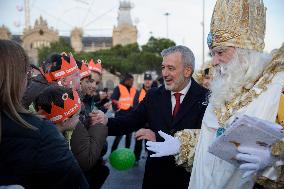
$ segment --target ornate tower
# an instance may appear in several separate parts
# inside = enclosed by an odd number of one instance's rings
[[[57,31],[52,28],[54,27],[49,28],[47,23],[40,15],[40,18],[35,21],[35,23],[34,27],[25,28],[22,38],[23,43],[22,44],[23,47],[26,51],[34,64],[38,64],[37,60],[38,56],[37,54],[38,50],[37,49],[44,46],[50,46],[50,42],[55,42],[59,40],[59,36]]]
[[[137,30],[136,26],[134,26],[132,21],[130,11],[132,7],[129,1],[120,1],[118,16],[117,21],[118,19],[118,24],[113,29],[113,46],[118,45],[118,44],[125,45],[138,42],[137,41]]]
[[[0,27],[0,39],[10,40],[11,38],[11,34],[8,28],[3,25]]]
[[[70,36],[71,44],[72,48],[77,52],[81,52],[83,49],[83,45],[82,40],[83,30],[80,28],[75,27],[71,32],[71,38]]]

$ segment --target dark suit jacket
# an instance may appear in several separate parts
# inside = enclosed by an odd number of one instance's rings
[[[156,133],[156,141],[164,141],[157,133],[160,130],[173,136],[178,131],[185,129],[200,129],[202,120],[207,104],[207,100],[208,90],[204,88],[191,79],[191,85],[186,95],[181,104],[179,111],[173,119],[172,116],[171,91],[166,90],[164,86],[152,89],[148,92],[137,108],[126,117],[119,117],[113,118],[108,120],[109,135],[120,135],[140,129],[147,123],[149,124],[149,128]],[[175,165],[175,161],[173,156],[167,156],[169,157],[153,158],[148,157],[146,164],[143,185],[143,189],[156,188],[168,188],[187,189],[190,177],[190,173],[186,172],[184,168]]]

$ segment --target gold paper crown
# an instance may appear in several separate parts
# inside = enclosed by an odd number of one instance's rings
[[[263,0],[217,0],[213,13],[211,23],[211,29],[207,39],[207,42],[210,49],[217,46],[230,46],[247,49],[251,49],[261,51],[264,49],[264,42],[266,19],[266,8],[263,3]]]

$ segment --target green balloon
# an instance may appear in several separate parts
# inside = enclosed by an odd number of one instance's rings
[[[109,158],[111,166],[116,169],[119,170],[125,170],[129,169],[133,167],[135,162],[135,156],[132,150],[131,150],[127,148],[119,148],[111,153]]]

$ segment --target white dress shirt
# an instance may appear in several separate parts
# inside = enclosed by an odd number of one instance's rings
[[[185,88],[178,92],[179,93],[181,93],[182,94],[180,98],[180,102],[181,104],[188,91],[191,85],[191,79],[190,79],[188,84],[187,84]],[[176,103],[176,99],[175,98],[174,93],[178,93],[176,92],[172,92],[171,90],[171,96],[172,110],[172,114]]]

